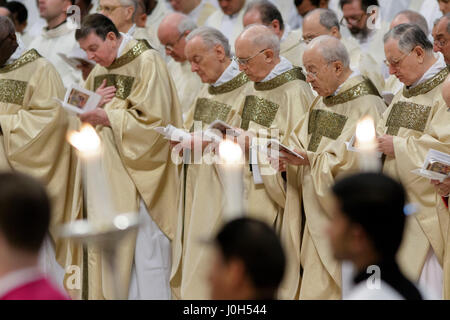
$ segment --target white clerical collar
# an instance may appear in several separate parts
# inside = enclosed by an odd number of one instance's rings
[[[62,36],[68,34],[72,32],[76,29],[76,25],[72,23],[71,19],[69,19],[61,24],[55,28],[48,30],[46,25],[43,29],[42,34],[42,35],[47,38],[54,38]]]
[[[354,77],[361,75],[360,71],[356,69],[356,70],[353,71],[350,75],[337,89],[333,95],[333,96],[338,94],[344,84],[349,80]]]
[[[219,86],[231,80],[241,73],[240,72],[238,64],[233,60],[232,59],[230,64],[225,70],[219,78],[212,86],[215,87]]]
[[[8,65],[16,61],[26,50],[26,48],[24,44],[21,39],[16,37],[18,46],[15,51],[7,61],[5,65]]]
[[[29,267],[31,268],[26,268],[11,272],[7,274],[0,278],[0,297],[3,296],[12,290],[32,281],[37,280],[43,278],[43,274],[38,267]]]
[[[120,57],[123,53],[123,51],[125,47],[129,41],[133,40],[133,38],[128,34],[127,34],[120,32],[122,39],[121,45],[120,45],[117,53],[117,57],[116,58]]]
[[[136,30],[136,24],[133,24],[130,28],[126,34],[132,37],[134,34]]]
[[[447,66],[443,56],[440,52],[437,56],[437,60],[423,75],[419,80],[412,84],[409,88],[413,88],[426,81],[432,78]]]
[[[280,61],[272,70],[261,82],[266,82],[278,76],[287,71],[291,70],[293,67],[292,63],[290,62],[285,58],[281,56],[280,57]]]

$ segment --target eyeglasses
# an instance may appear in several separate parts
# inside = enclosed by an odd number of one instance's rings
[[[363,18],[365,14],[364,13],[358,17],[352,16],[354,17],[347,17],[349,18],[342,17],[339,23],[343,26],[346,27],[351,24],[351,25],[355,25],[359,23]]]
[[[300,40],[301,43],[305,43],[306,45],[310,43],[313,39],[317,37],[318,36],[308,36],[304,38],[302,37]]]
[[[169,44],[165,45],[165,49],[169,51],[173,51],[174,49],[174,48],[181,39],[182,38],[185,36],[185,33],[182,33],[173,44]]]
[[[407,54],[404,54],[401,58],[396,61],[390,62],[386,59],[385,58],[384,62],[388,68],[391,67],[396,68],[400,67],[400,66],[404,59],[410,55],[413,52],[414,48]]]
[[[443,48],[448,42],[449,41],[443,38],[439,38],[441,39],[434,39],[433,43],[437,46],[441,48]]]
[[[103,6],[99,5],[97,10],[98,12],[102,12],[102,11],[106,14],[110,14],[115,10],[118,8],[123,7],[121,6]]]
[[[267,48],[260,51],[254,55],[248,58],[243,58],[233,57],[233,60],[237,62],[240,65],[247,65],[251,59],[255,58],[257,56],[267,50],[269,49]]]
[[[318,71],[310,71],[306,70],[306,69],[305,67],[306,77],[308,77],[309,76],[313,78],[317,78]],[[336,60],[332,60],[334,61],[329,61],[328,63],[324,64],[320,67],[320,70],[324,68],[325,67],[327,67],[334,62],[338,61]]]

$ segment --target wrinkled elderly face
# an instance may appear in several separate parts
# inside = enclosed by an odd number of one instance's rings
[[[209,48],[203,41],[201,37],[197,36],[187,42],[185,49],[185,54],[187,59],[191,65],[191,71],[197,73],[203,83],[213,84],[219,79],[223,72],[223,67],[220,61],[225,57],[223,48],[219,45],[217,45],[213,48]]]
[[[338,77],[338,74],[335,68],[336,62],[327,63],[323,57],[320,51],[317,47],[313,47],[313,48],[306,50],[303,56],[303,62],[305,69],[307,73],[306,81],[310,83],[312,87],[320,96],[325,97],[332,95],[336,91],[340,84]]]
[[[132,21],[132,17],[134,10],[134,6],[122,6],[119,0],[100,0],[99,4],[100,13],[104,15],[110,19],[115,25],[117,29],[121,32],[128,32],[124,26],[129,25]]]
[[[258,82],[262,81],[265,77],[269,74],[273,67],[273,66],[269,64],[273,61],[273,54],[271,58],[268,55],[269,51],[273,53],[272,49],[266,48],[261,48],[254,45],[251,40],[240,38],[238,38],[235,44],[236,57],[239,61],[239,59],[246,61],[239,63],[240,70],[244,72],[248,76],[251,81]]]
[[[444,55],[445,61],[448,65],[450,62],[450,35],[447,31],[447,27],[449,20],[446,18],[442,18],[440,22],[433,28],[433,36],[434,40],[433,45],[433,50],[436,52],[440,52]]]
[[[83,38],[78,41],[80,46],[86,53],[89,59],[94,61],[104,67],[107,67],[111,65],[115,59],[117,55],[118,45],[118,40],[113,32],[108,33],[105,40],[99,37],[95,32],[91,32],[87,37]]]
[[[224,14],[228,15],[232,15],[240,11],[242,8],[244,4],[245,0],[218,0],[218,2]]]
[[[327,28],[320,24],[319,15],[317,14],[312,15],[314,16],[308,16],[308,18],[304,20],[302,28],[304,42],[308,43],[315,38],[322,35],[332,35],[331,31],[327,29]]]
[[[418,74],[417,70],[421,69],[419,64],[418,57],[414,49],[410,52],[404,52],[399,49],[398,44],[398,40],[390,39],[384,45],[386,60],[389,65],[389,73],[396,76],[400,82],[404,83],[406,86],[410,86],[420,78],[423,74]]]
[[[186,45],[186,40],[187,32],[180,34],[178,30],[175,26],[171,25],[165,25],[165,28],[158,28],[158,37],[161,43],[165,48],[166,55],[171,56],[174,60],[178,62],[182,62],[186,61],[185,49]]]
[[[342,9],[343,13],[344,20],[348,28],[353,35],[355,35],[359,33],[366,28],[367,19],[368,17],[367,13],[362,10],[361,5],[361,0],[355,0],[349,4],[345,4]]]
[[[71,2],[67,0],[38,0],[38,4],[40,16],[46,20],[48,21],[53,19],[57,17],[66,12],[67,8],[71,5]]]

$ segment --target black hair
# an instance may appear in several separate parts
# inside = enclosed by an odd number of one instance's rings
[[[8,2],[3,6],[6,7],[11,13],[11,17],[15,20],[20,24],[24,23],[27,20],[28,16],[28,12],[26,8],[22,3],[15,1],[10,1],[12,2]]]
[[[276,291],[283,278],[286,261],[285,255],[279,239],[273,229],[263,222],[249,218],[240,218],[232,221],[225,225],[218,234],[216,238],[216,242],[225,260],[228,261],[233,258],[237,258],[243,262],[245,266],[247,274],[251,280],[259,296],[254,298],[263,299],[273,299]]]
[[[0,174],[0,232],[7,242],[10,247],[14,249],[33,253],[38,253],[42,245],[50,223],[50,201],[45,188],[40,182],[31,177],[21,173],[6,172]]]
[[[83,20],[81,24],[80,29],[77,29],[75,33],[75,38],[77,41],[86,37],[93,32],[98,36],[104,40],[106,40],[107,33],[113,32],[117,38],[120,38],[120,34],[118,30],[112,21],[107,17],[102,14],[97,13],[91,14],[86,16]]]
[[[402,185],[391,178],[379,173],[361,173],[344,178],[336,183],[332,188],[333,193],[337,198],[342,213],[351,221],[361,226],[365,231],[380,256],[385,259],[390,259],[395,258],[396,253],[402,241],[406,217],[404,212],[404,208],[406,199],[406,194]]]
[[[379,6],[379,4],[377,0],[360,0],[361,5],[361,9],[365,12],[367,12],[367,9],[371,6]],[[344,5],[349,4],[356,0],[340,0],[340,8],[342,9]]]

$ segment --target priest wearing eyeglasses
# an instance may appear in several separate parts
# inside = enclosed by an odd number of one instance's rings
[[[433,46],[423,31],[415,24],[401,24],[390,30],[384,37],[384,48],[390,73],[395,75],[404,85],[403,90],[396,94],[391,104],[384,114],[378,129],[379,150],[385,154],[383,172],[401,181],[407,190],[410,202],[418,204],[417,212],[409,217],[402,246],[399,253],[399,264],[413,281],[418,281],[420,285],[435,295],[442,298],[442,283],[443,275],[442,268],[445,246],[439,220],[436,211],[436,195],[433,187],[428,180],[411,173],[411,171],[422,166],[429,150],[433,149],[447,153],[450,148],[450,133],[447,126],[450,121],[450,113],[441,95],[442,85],[450,72],[441,54],[437,56],[433,53]]]

